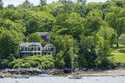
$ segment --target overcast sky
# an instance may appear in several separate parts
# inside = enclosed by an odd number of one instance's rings
[[[22,3],[26,0],[3,0],[4,4],[4,6],[9,5],[7,4],[12,4],[17,5]],[[107,0],[105,0],[87,0],[87,2],[103,2]],[[38,5],[40,1],[38,0],[29,0],[30,2],[36,4],[34,5]],[[49,4],[50,3],[54,1],[58,1],[56,0],[47,0]]]

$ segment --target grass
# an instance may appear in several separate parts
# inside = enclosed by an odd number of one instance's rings
[[[115,53],[115,55],[114,53],[112,57],[111,57],[114,63],[125,63],[125,53]]]
[[[113,49],[112,53],[113,57],[112,55],[111,57],[114,63],[121,63],[125,64],[125,45],[120,45],[120,47],[118,48]]]

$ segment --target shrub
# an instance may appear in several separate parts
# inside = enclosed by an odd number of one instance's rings
[[[54,61],[52,56],[43,56],[37,55],[39,56],[29,56],[21,59],[17,59],[13,61],[9,64],[11,66],[9,67],[16,68],[34,68],[47,69],[55,67],[54,66]]]

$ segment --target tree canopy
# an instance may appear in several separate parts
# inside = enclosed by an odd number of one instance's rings
[[[47,68],[51,67],[60,68],[81,68],[85,67],[89,68],[100,67],[105,67],[109,65],[110,63],[109,58],[108,58],[111,54],[111,50],[115,45],[115,47],[119,47],[119,39],[121,35],[125,33],[125,1],[123,0],[111,0],[104,2],[94,2],[86,3],[86,0],[78,0],[75,2],[71,0],[59,0],[59,1],[48,4],[47,5],[47,0],[40,0],[40,4],[36,6],[35,6],[27,0],[23,3],[15,7],[13,6],[3,7],[3,3],[2,0],[0,0],[0,68],[3,61],[8,65],[10,64],[7,63],[11,63],[10,66],[17,67],[15,68],[22,67],[27,67],[31,66],[33,67],[35,66],[34,65],[31,60],[32,60],[38,65],[34,67],[37,67],[42,67]],[[43,46],[47,43],[52,43],[55,45],[56,49],[56,54],[51,57],[41,57],[40,63],[37,63],[38,57],[33,60],[34,56],[29,58],[32,59],[27,61],[26,61],[24,56],[23,59],[19,59],[23,57],[18,57],[19,45],[19,44],[23,42],[40,42]],[[48,32],[50,36],[50,41],[45,43],[44,39],[35,32]],[[19,61],[18,60],[22,62],[21,63],[15,64]],[[22,63],[27,63],[23,66]],[[43,61],[42,60],[48,60],[46,61],[41,62]],[[46,62],[49,65],[45,65]],[[45,66],[40,66],[43,64]],[[48,59],[43,59],[46,58]]]

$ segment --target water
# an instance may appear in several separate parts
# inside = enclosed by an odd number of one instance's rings
[[[0,79],[0,83],[125,83],[125,76],[119,76],[117,77],[84,77],[81,79],[70,79],[66,77],[31,77],[28,79],[23,78],[19,79],[11,78],[6,78]]]

